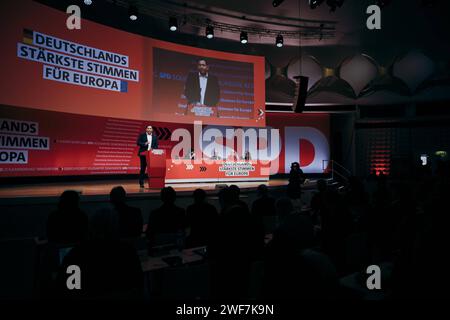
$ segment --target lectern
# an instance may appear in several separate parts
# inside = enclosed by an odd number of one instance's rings
[[[152,189],[160,189],[165,186],[166,164],[166,155],[165,150],[161,149],[154,149],[143,152],[140,154],[146,156],[147,166],[147,172],[149,177],[148,180],[148,187]]]

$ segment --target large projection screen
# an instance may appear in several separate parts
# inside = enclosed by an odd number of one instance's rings
[[[181,45],[157,40],[125,32],[82,19],[81,30],[69,30],[66,26],[67,14],[29,0],[4,1],[0,5],[0,22],[2,42],[2,57],[0,67],[4,75],[0,80],[0,104],[95,116],[103,116],[137,120],[146,120],[183,123],[192,123],[197,120],[207,124],[264,127],[265,123],[264,57],[228,53]],[[207,81],[203,82],[199,79],[198,63],[200,59],[208,63]],[[204,89],[202,101],[187,101],[185,93],[200,95],[202,85]]]

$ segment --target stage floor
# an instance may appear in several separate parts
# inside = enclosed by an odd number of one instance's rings
[[[119,185],[124,187],[128,195],[146,195],[159,194],[160,190],[156,189],[140,188],[137,181],[134,179],[132,180],[121,180],[73,182],[61,182],[55,183],[4,185],[0,187],[0,198],[7,198],[52,197],[58,197],[64,190],[74,190],[78,191],[84,196],[90,196],[109,195],[112,188]],[[212,191],[216,190],[217,183],[178,183],[174,184],[166,184],[166,186],[172,186],[178,192],[191,192],[198,188],[201,188],[207,191]],[[253,191],[263,182],[226,182],[219,185],[229,185],[233,184],[237,185],[244,191]],[[287,179],[271,179],[266,184],[271,188],[281,187],[288,184]],[[310,180],[305,183],[306,188],[315,185],[315,181]]]

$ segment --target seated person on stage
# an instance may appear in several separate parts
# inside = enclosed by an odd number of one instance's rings
[[[195,158],[195,152],[193,148],[191,148],[191,150],[187,156],[187,159],[194,160]]]
[[[228,161],[239,161],[240,159],[239,154],[238,156],[237,152],[233,151],[235,152],[232,152],[232,154],[229,154],[226,159]]]
[[[217,105],[220,100],[220,89],[217,77],[209,73],[209,67],[208,62],[204,59],[199,59],[197,66],[198,72],[194,73],[190,73],[187,77],[185,85],[185,94],[187,101],[187,107],[186,109],[189,116],[192,111],[195,115],[210,116],[214,115],[219,117]],[[205,114],[199,113],[195,114],[197,109],[197,112],[205,112]]]
[[[220,155],[217,154],[215,150],[213,150],[213,152],[210,157],[211,160],[221,160],[221,159]]]

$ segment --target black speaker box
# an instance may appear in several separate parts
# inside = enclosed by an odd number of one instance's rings
[[[309,78],[304,76],[298,76],[293,78],[297,79],[296,80],[296,86],[294,99],[293,110],[296,113],[300,113],[304,111],[305,104],[307,95],[308,86],[308,82]]]

